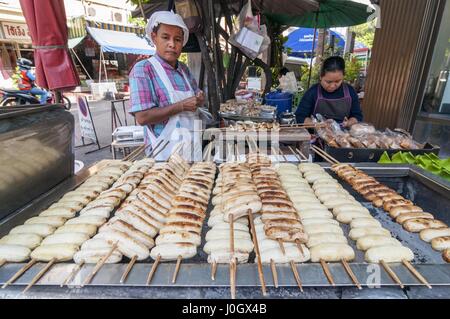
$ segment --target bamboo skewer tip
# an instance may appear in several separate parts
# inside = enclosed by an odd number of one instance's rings
[[[305,255],[302,245],[302,244],[299,239],[296,239],[295,242],[299,251],[303,257]]]
[[[284,245],[281,239],[278,239],[277,241],[281,250],[284,256],[285,254],[286,256],[286,253]]]
[[[215,278],[217,270],[217,262],[214,261],[211,266],[212,266],[211,271],[211,278],[214,282],[215,280]]]
[[[158,255],[153,264],[151,270],[148,275],[146,284],[149,285],[156,271],[158,266],[161,259],[161,255]]]
[[[297,268],[294,262],[294,261],[291,260],[290,263],[291,269],[293,273],[295,279],[299,288],[302,293],[304,292],[303,289],[301,280],[299,275],[298,272]]]
[[[275,288],[278,288],[279,284],[278,283],[278,277],[277,272],[276,265],[273,259],[271,259],[270,262],[271,268],[273,279],[274,284]]]
[[[26,293],[31,287],[39,281],[42,277],[53,265],[57,260],[56,258],[52,258],[46,265],[32,280],[22,292],[22,294]]]
[[[68,276],[63,282],[60,286],[61,287],[65,286],[63,285],[68,285],[68,284],[75,276],[81,269],[84,264],[84,261],[78,265],[76,263],[76,265],[72,270]]]
[[[333,277],[329,268],[328,265],[325,260],[321,259],[320,262],[320,263],[322,267],[326,277],[329,282],[332,286],[334,286],[336,285],[334,281]]]
[[[414,267],[410,262],[406,260],[402,260],[402,262],[409,271],[423,284],[430,289],[432,289],[432,287],[428,282]]]
[[[362,290],[362,287],[347,261],[344,259],[341,260],[341,261],[343,265],[345,270],[353,282],[359,290]]]
[[[31,259],[31,260],[14,274],[2,287],[2,289],[6,288],[8,286],[18,279],[21,276],[37,262],[37,260],[33,259]]]
[[[250,229],[252,236],[256,257],[258,273],[261,285],[261,288],[263,296],[267,295],[266,285],[262,267],[261,257],[260,255],[259,246],[254,223],[252,214],[252,210],[249,209],[247,212],[249,220]]]
[[[91,282],[94,277],[103,266],[107,260],[117,248],[118,242],[116,242],[111,248],[109,252],[104,257],[99,260],[92,271],[86,278],[84,282],[81,286],[82,287],[83,287]]]
[[[173,274],[172,283],[174,284],[176,281],[180,267],[182,259],[182,257],[180,254],[177,259],[177,261],[175,269]]]
[[[388,274],[394,281],[396,283],[400,286],[400,288],[404,289],[404,285],[403,284],[400,280],[399,278],[389,265],[383,260],[380,260],[380,263]]]
[[[128,264],[126,269],[119,282],[123,284],[126,280],[128,276],[128,275],[131,271],[137,259],[137,257],[136,255],[132,257],[132,258]]]

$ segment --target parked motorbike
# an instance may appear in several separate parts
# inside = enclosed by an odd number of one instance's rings
[[[25,92],[20,90],[0,89],[0,93],[2,94],[2,98],[0,102],[0,106],[10,106],[29,105],[40,104],[40,101],[38,97],[28,92]],[[64,106],[69,111],[71,107],[71,103],[69,99],[63,95],[62,97]],[[55,99],[54,95],[50,92],[48,92],[47,103],[55,103]]]

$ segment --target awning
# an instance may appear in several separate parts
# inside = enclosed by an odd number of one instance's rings
[[[67,20],[65,12],[64,1],[60,0],[54,1],[20,0],[21,7],[32,39],[32,43],[35,50],[34,57],[36,68],[36,81],[39,86],[53,90],[69,90],[81,84],[71,57],[67,48],[68,38]]]
[[[87,27],[87,31],[93,38],[101,47],[103,52],[110,52],[131,54],[135,54],[154,55],[156,51],[154,47],[150,45],[148,41],[144,38],[132,33],[100,29],[97,28]]]
[[[81,43],[81,41],[86,37],[82,36],[84,37],[80,37],[71,39],[68,40],[68,45],[69,49],[73,49],[74,48]]]

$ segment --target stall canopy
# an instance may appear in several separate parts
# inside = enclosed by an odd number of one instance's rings
[[[288,34],[287,38],[288,38],[284,45],[284,47],[288,48],[292,51],[288,54],[291,56],[303,58],[309,58],[315,52],[312,52],[313,45],[313,41],[315,38],[315,43],[314,47],[316,47],[318,43],[318,30],[316,30],[316,35],[314,38],[314,29],[310,28],[299,28]],[[345,39],[340,33],[330,30],[330,35],[335,36],[335,48],[344,48],[345,44]],[[357,42],[355,44],[355,49],[361,49],[366,48],[363,43]]]
[[[75,48],[77,46],[82,42],[85,37],[83,36],[84,37],[80,37],[69,39],[68,42],[68,48],[71,49]]]
[[[154,47],[150,45],[145,37],[141,37],[133,33],[124,32],[109,30],[87,27],[87,31],[92,37],[100,46],[103,52],[109,52],[129,54],[146,55],[154,55],[156,51]]]
[[[20,0],[22,10],[26,20],[35,50],[36,77],[38,85],[53,90],[72,89],[80,84],[72,59],[67,48],[68,34],[64,4],[64,0]]]

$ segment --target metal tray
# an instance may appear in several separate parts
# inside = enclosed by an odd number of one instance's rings
[[[342,162],[360,163],[365,162],[377,162],[380,158],[383,153],[386,152],[391,156],[396,153],[400,151],[405,152],[411,152],[414,156],[429,153],[433,153],[439,156],[440,148],[427,143],[424,149],[415,150],[393,149],[375,149],[353,148],[340,148],[332,147],[322,141],[323,144],[325,145],[324,150],[333,157],[339,161]]]
[[[369,163],[355,165],[394,189],[404,196],[410,199],[445,222],[450,223],[450,185],[432,175],[415,167],[402,165],[387,167]],[[433,251],[430,245],[420,240],[417,234],[412,234],[405,231],[399,225],[392,221],[384,211],[375,208],[352,190],[347,184],[342,185],[369,209],[374,216],[402,242],[415,252],[414,266],[429,282],[432,286],[450,286],[450,264],[446,264],[441,258],[440,253]],[[215,282],[210,277],[210,266],[206,261],[207,256],[202,249],[203,245],[199,248],[197,257],[183,261],[175,284],[172,283],[172,277],[175,266],[174,262],[161,263],[149,287],[158,288],[180,287],[209,288],[229,287],[229,278],[228,265],[219,265]],[[118,283],[129,261],[125,257],[121,263],[105,265],[96,275],[88,287],[108,286],[113,287],[146,287],[146,280],[153,263],[151,259],[136,263],[124,284]],[[4,235],[13,227],[38,213],[90,175],[86,172],[84,177],[66,182],[7,219],[0,221],[0,236]],[[363,287],[386,287],[397,286],[380,266],[365,263],[361,252],[356,250],[355,243],[349,240],[357,253],[355,261],[349,264]],[[326,278],[320,265],[316,263],[296,264],[304,287],[331,287]],[[238,266],[236,285],[240,287],[253,287],[259,290],[260,283],[253,253],[250,257],[249,263]],[[41,286],[59,286],[66,278],[75,266],[72,262],[55,264],[36,285]],[[337,287],[354,287],[353,283],[340,263],[333,263],[329,265]],[[298,287],[289,265],[277,265],[279,287]],[[391,264],[392,268],[405,286],[420,286],[422,285],[402,264]],[[8,264],[0,268],[0,284],[4,284],[24,263]],[[45,266],[39,262],[13,284],[21,287],[26,284]],[[78,287],[94,267],[94,265],[85,265],[68,287]],[[269,265],[263,265],[265,281],[268,287],[273,286],[272,275]],[[348,235],[348,226],[343,225],[343,230]],[[202,236],[209,229],[205,224]],[[330,168],[325,163],[324,168]],[[95,171],[95,166],[91,171]]]
[[[220,117],[225,120],[232,121],[243,121],[264,122],[275,122],[276,120],[276,113],[266,113],[265,112],[266,116],[256,116],[254,117],[246,116],[230,113],[219,112]]]

